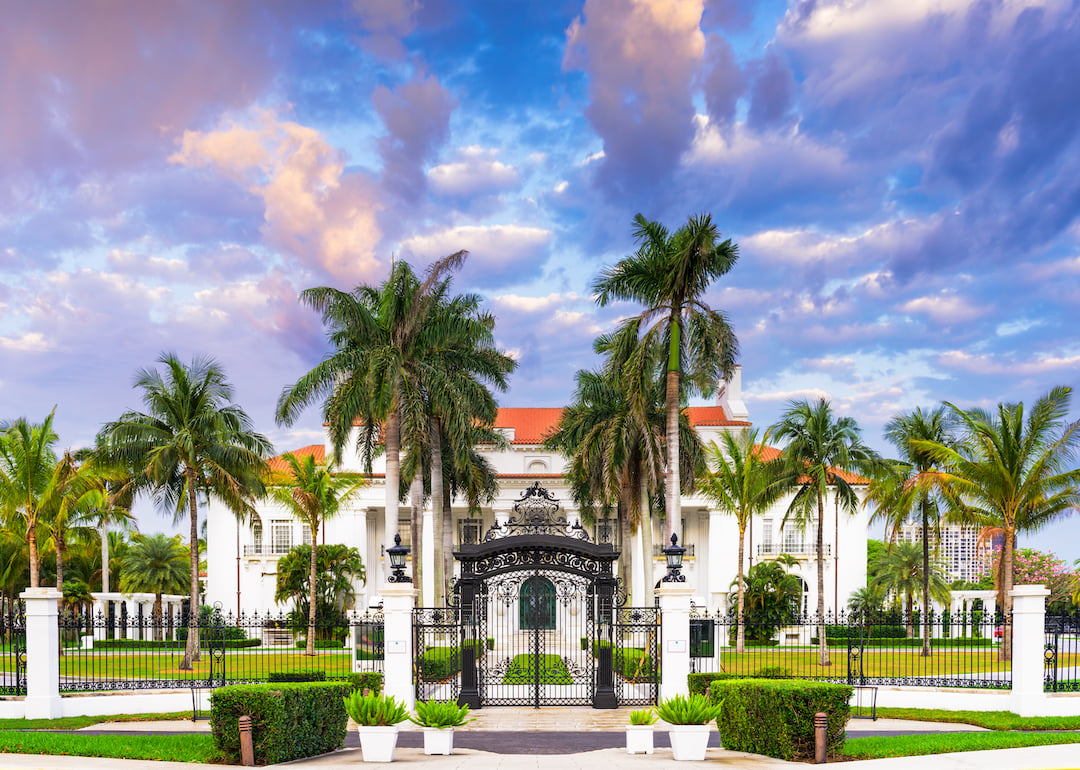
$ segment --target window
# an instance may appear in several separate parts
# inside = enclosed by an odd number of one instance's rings
[[[459,544],[464,545],[472,545],[479,544],[481,533],[481,519],[471,518],[469,519],[463,519],[458,521]]]
[[[255,519],[252,524],[253,548],[253,552],[257,554],[261,554],[263,549],[263,527],[260,519]]]
[[[271,541],[272,553],[277,554],[284,554],[291,550],[293,542],[293,529],[291,521],[271,521]]]
[[[306,525],[302,525],[302,530],[303,544],[311,546],[313,541],[312,537],[312,533],[310,527]]]
[[[762,538],[761,551],[764,553],[771,553],[773,550],[773,519],[764,519],[762,523]]]

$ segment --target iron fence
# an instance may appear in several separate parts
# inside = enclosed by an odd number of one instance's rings
[[[659,683],[659,659],[661,648],[660,627],[660,610],[656,607],[622,607],[614,609],[612,628],[613,649],[612,662],[616,695],[619,705],[656,705]]]
[[[0,673],[0,695],[26,695],[26,636],[24,608],[19,605],[0,613],[0,659],[2,666]]]
[[[932,613],[924,617],[881,612],[872,616],[842,614],[821,619],[807,615],[777,617],[768,623],[748,612],[743,628],[743,651],[738,651],[737,638],[739,626],[733,613],[712,614],[695,609],[691,615],[691,667],[694,672],[746,677],[751,676],[788,677],[843,682],[855,685],[893,685],[1011,689],[1011,662],[1002,658],[1001,639],[1012,630],[1009,619],[976,613]],[[826,632],[827,664],[822,664],[818,635],[823,624]],[[930,625],[930,654],[924,654],[923,624]]]
[[[1068,614],[1047,615],[1045,623],[1045,678],[1045,690],[1049,692],[1080,692],[1080,612]]]
[[[199,639],[198,652],[193,661],[185,660],[190,618],[178,616],[88,614],[66,611],[59,618],[62,647],[59,659],[60,691],[67,692],[215,687],[227,684],[264,682],[299,671],[322,671],[328,680],[342,680],[357,672],[382,672],[384,647],[382,611],[343,614],[308,625],[285,614],[226,614],[202,611],[194,624]],[[314,655],[306,655],[308,634],[314,634]]]

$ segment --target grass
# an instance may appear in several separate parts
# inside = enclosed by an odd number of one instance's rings
[[[0,719],[0,731],[17,730],[76,730],[107,722],[126,722],[172,720],[182,720],[191,718],[191,710],[184,712],[131,714],[96,716],[82,716],[51,719]]]
[[[851,759],[869,759],[923,755],[967,751],[990,750],[1042,745],[1080,743],[1080,733],[979,733],[954,733],[927,735],[910,735],[852,738],[845,742],[842,755]]]
[[[539,656],[539,680],[540,684],[563,685],[573,684],[573,680],[565,664],[559,656],[551,654],[544,654]],[[520,654],[515,657],[508,668],[503,680],[503,684],[529,684],[534,681],[535,673],[535,656],[528,654]]]
[[[165,758],[171,761],[209,763],[215,763],[221,759],[210,735],[88,735],[10,731],[0,731],[0,753],[41,754],[104,757],[129,759],[158,760]]]
[[[1021,717],[1015,713],[1002,711],[960,711],[933,709],[878,707],[876,713],[879,718],[888,718],[924,721],[969,724],[997,731],[1080,730],[1080,717]]]

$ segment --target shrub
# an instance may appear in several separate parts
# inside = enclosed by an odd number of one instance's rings
[[[429,646],[420,656],[418,662],[419,673],[420,677],[426,680],[433,680],[438,681],[448,679],[461,670],[461,657],[459,648],[454,644],[453,646]]]
[[[363,672],[359,673],[350,673],[346,679],[352,692],[362,692],[367,689],[370,693],[377,694],[381,692],[383,687],[383,674],[376,672]]]
[[[652,708],[646,709],[631,711],[629,715],[629,723],[632,725],[654,725],[660,718]]]
[[[415,706],[416,716],[408,718],[415,724],[426,727],[441,728],[461,727],[474,719],[468,718],[469,710],[468,705],[458,706],[454,700],[441,701],[431,700],[426,702],[418,701]]]
[[[256,765],[273,764],[326,753],[344,746],[347,721],[342,699],[350,691],[349,684],[334,682],[313,682],[307,683],[244,685],[228,686],[216,689],[211,696],[211,728],[215,745],[230,764],[241,764],[238,718],[243,715],[250,715]]]
[[[149,649],[184,650],[185,642],[160,641],[155,640],[117,639],[110,640],[94,640],[94,649],[106,650],[111,649]],[[206,650],[211,648],[218,649],[241,649],[261,646],[261,639],[253,639],[211,640],[201,635],[200,640],[200,649]]]
[[[723,746],[729,750],[761,754],[790,761],[810,759],[814,756],[815,734],[813,723],[814,714],[821,711],[828,715],[827,744],[830,754],[842,749],[849,712],[849,702],[853,688],[847,685],[799,680],[775,680],[745,679],[716,681],[711,685],[713,702],[720,702],[721,712],[717,722]]]
[[[852,625],[826,625],[826,632],[828,639],[832,639],[887,638],[906,638],[906,631],[902,625],[894,625],[872,624],[868,626]]]
[[[337,639],[316,639],[314,642],[314,649],[332,649],[339,650],[344,648],[344,642],[339,638]],[[300,640],[295,643],[294,648],[304,650],[307,645],[306,640]]]
[[[688,687],[691,694],[705,694],[710,688],[711,682],[718,680],[739,679],[745,679],[749,678],[762,679],[789,678],[791,674],[790,670],[784,667],[776,666],[762,668],[745,675],[730,673],[693,673],[688,676]]]
[[[326,674],[325,670],[317,669],[308,669],[304,670],[282,671],[271,671],[268,676],[268,681],[272,683],[277,682],[315,682],[326,681]]]
[[[365,696],[358,691],[342,697],[342,703],[345,711],[350,718],[359,725],[366,726],[384,726],[395,725],[408,719],[408,711],[405,705],[392,696],[387,696],[371,694]]]
[[[674,725],[703,725],[718,719],[720,715],[720,706],[712,703],[703,695],[692,694],[688,696],[677,695],[660,701],[656,708],[656,712],[666,723]]]

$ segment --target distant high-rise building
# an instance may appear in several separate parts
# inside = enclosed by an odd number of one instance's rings
[[[980,527],[961,525],[941,525],[939,538],[931,529],[931,546],[935,549],[938,559],[950,582],[957,580],[975,582],[988,566],[993,544],[992,540],[979,544]],[[898,540],[915,543],[922,543],[922,530],[921,525],[909,523],[902,526],[897,536]]]

